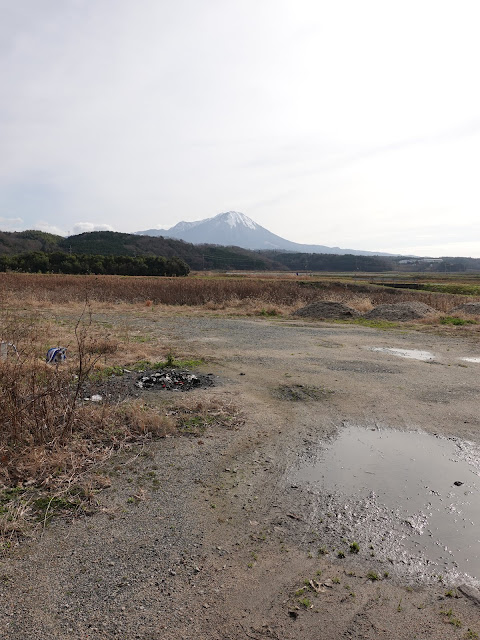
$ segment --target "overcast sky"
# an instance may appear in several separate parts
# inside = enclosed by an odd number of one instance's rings
[[[171,226],[182,220],[199,220],[230,210],[239,210],[273,232],[294,241],[369,250],[428,255],[460,255],[480,257],[480,49],[478,0],[117,0],[0,0],[0,230],[37,228],[63,234],[98,229],[125,231]]]

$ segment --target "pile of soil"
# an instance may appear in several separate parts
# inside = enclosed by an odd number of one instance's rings
[[[294,312],[294,315],[303,317],[318,318],[340,319],[357,317],[361,315],[358,311],[342,303],[331,301],[316,301]]]
[[[473,315],[480,315],[480,302],[468,302],[452,309],[449,313],[456,312],[460,312]]]
[[[388,304],[379,305],[363,316],[368,319],[382,319],[392,321],[407,321],[422,318],[431,313],[435,313],[437,311],[424,303],[412,301],[413,302],[407,302]]]

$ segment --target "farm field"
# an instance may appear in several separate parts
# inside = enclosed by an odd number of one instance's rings
[[[0,587],[1,637],[17,639],[50,638],[201,638],[217,640],[228,638],[475,638],[480,632],[480,543],[461,514],[478,505],[480,432],[478,413],[480,350],[479,318],[456,314],[464,323],[441,322],[461,303],[480,300],[480,296],[417,290],[390,289],[355,278],[275,278],[241,277],[137,278],[0,274],[1,338],[17,346],[0,365],[4,433],[0,442],[0,532],[2,536]],[[357,458],[368,436],[394,433],[423,438],[432,457],[438,444],[460,452],[453,476],[449,467],[443,478],[429,477],[427,464],[409,467],[416,497],[428,493],[425,523],[404,484],[389,489],[389,479],[399,472],[370,466],[343,474],[358,479],[350,486],[342,485],[342,474],[330,478],[322,466],[343,437],[353,433]],[[426,303],[437,312],[414,323],[300,320],[292,312],[317,300],[343,302],[363,314],[379,304],[414,301]],[[160,388],[140,388],[136,383],[143,373],[167,367],[194,373],[211,382],[184,393]],[[42,361],[48,347],[67,346],[67,361],[49,369]],[[438,531],[432,524],[436,509],[451,529]],[[446,505],[457,511],[461,524],[457,525]],[[313,464],[320,465],[320,478],[313,476]],[[440,452],[431,467],[444,464]]]

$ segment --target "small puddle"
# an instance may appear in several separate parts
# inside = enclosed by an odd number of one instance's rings
[[[464,361],[472,363],[480,363],[480,357],[465,357],[460,359],[463,361]]]
[[[370,350],[377,352],[389,353],[400,357],[418,360],[423,361],[432,361],[436,358],[431,352],[419,350],[411,349],[390,348],[384,347],[371,347]]]
[[[315,461],[304,462],[294,475],[295,483],[308,485],[310,493],[316,493],[319,501],[316,510],[333,512],[327,514],[336,527],[358,540],[364,535],[363,548],[374,541],[375,555],[381,559],[383,546],[383,558],[410,566],[409,571],[421,576],[443,573],[465,574],[480,581],[480,461],[478,448],[470,442],[433,436],[423,432],[408,432],[385,429],[371,429],[347,425],[332,444],[323,450]],[[322,498],[331,502],[321,505]],[[323,513],[320,522],[326,521]]]

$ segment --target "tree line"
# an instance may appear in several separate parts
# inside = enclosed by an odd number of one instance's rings
[[[344,254],[340,255],[334,254],[313,254],[286,252],[280,252],[269,250],[262,250],[259,254],[267,256],[293,271],[332,271],[353,272],[357,271],[368,272],[376,272],[391,271],[393,268],[392,261],[387,258],[379,256],[372,256]]]
[[[168,258],[161,256],[90,255],[86,254],[75,254],[60,252],[47,253],[43,252],[30,252],[14,255],[0,255],[0,271],[15,271],[31,273],[45,273],[76,274],[80,275],[93,274],[136,276],[187,276],[190,270],[188,265],[181,259],[176,257]]]

